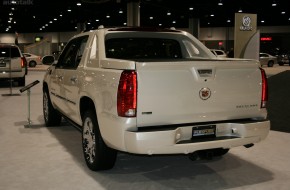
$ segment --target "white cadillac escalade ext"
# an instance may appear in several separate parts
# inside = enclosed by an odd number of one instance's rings
[[[46,126],[54,126],[59,125],[63,117],[82,130],[82,141],[84,157],[88,167],[92,170],[103,170],[112,168],[116,160],[117,151],[148,155],[159,154],[190,154],[205,153],[215,156],[220,156],[226,153],[231,148],[239,146],[250,147],[254,144],[266,138],[270,129],[270,122],[267,118],[267,81],[265,73],[260,67],[259,62],[255,60],[235,59],[218,59],[199,41],[187,32],[171,29],[113,28],[101,28],[96,30],[82,33],[72,38],[68,43],[57,61],[49,67],[45,75],[43,83],[43,109]]]

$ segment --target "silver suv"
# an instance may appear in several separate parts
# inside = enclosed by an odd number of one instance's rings
[[[18,86],[25,86],[25,77],[27,73],[26,66],[27,68],[27,63],[25,58],[22,54],[18,46],[9,44],[0,44],[0,80],[10,80],[18,82]]]

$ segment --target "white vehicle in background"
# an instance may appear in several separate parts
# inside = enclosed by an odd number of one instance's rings
[[[25,57],[27,61],[29,67],[36,67],[36,65],[41,64],[41,56],[35,55],[36,54],[27,53],[23,53],[23,54]]]
[[[267,65],[268,67],[272,67],[276,64],[278,63],[278,58],[275,56],[271,55],[267,53],[260,53],[259,55],[259,59],[261,66]]]
[[[25,76],[27,73],[27,65],[25,57],[22,54],[18,46],[14,45],[6,44],[0,44],[0,80],[10,80],[18,82],[18,86],[25,86]]]
[[[223,58],[227,58],[227,54],[222,50],[216,49],[210,49],[210,50],[216,57]]]

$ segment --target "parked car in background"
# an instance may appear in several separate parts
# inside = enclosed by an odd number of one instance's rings
[[[290,53],[283,53],[277,56],[278,60],[278,64],[281,66],[283,66],[285,64],[289,64],[290,67],[290,60],[289,62],[290,57]]]
[[[0,44],[0,80],[10,80],[16,81],[18,82],[18,86],[25,86],[25,77],[27,73],[27,69],[26,60],[24,56],[22,54],[18,46],[9,44]]]
[[[38,64],[41,64],[41,56],[35,55],[36,54],[27,53],[23,53],[23,54],[25,57],[28,63],[29,68],[30,67],[34,67]]]
[[[269,67],[273,67],[275,63],[276,64],[278,63],[277,58],[276,56],[271,55],[267,53],[260,53],[259,55],[259,59],[261,66],[267,65]]]
[[[210,49],[213,54],[218,57],[222,58],[226,58],[227,56],[227,55],[223,50],[215,49]]]

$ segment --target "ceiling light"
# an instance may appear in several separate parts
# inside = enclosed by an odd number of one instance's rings
[[[96,19],[96,22],[99,22],[99,19]]]
[[[51,21],[49,21],[49,23],[54,23]]]
[[[110,18],[110,15],[107,15],[106,18]]]
[[[123,14],[123,10],[121,8],[119,11],[119,14]]]
[[[57,18],[54,18],[55,21],[57,21]]]
[[[172,21],[173,24],[177,23],[175,22],[177,21]]]
[[[122,24],[125,26],[128,24],[126,22]]]
[[[66,10],[69,12],[71,12],[71,9]]]
[[[150,20],[153,20],[153,17],[149,17]]]
[[[261,23],[264,23],[266,21],[262,20],[261,19]]]
[[[189,8],[190,12],[191,11],[195,9],[192,7]]]
[[[281,14],[285,14],[287,12],[283,11],[282,10]]]
[[[214,17],[214,14],[209,15],[212,17]]]
[[[232,21],[229,19],[226,21],[229,23]]]
[[[272,6],[277,6],[276,2],[274,1],[273,0]]]
[[[220,0],[218,4],[220,6],[222,6],[223,5],[222,0]]]
[[[58,16],[62,17],[64,15],[61,14]]]
[[[160,26],[162,26],[161,22],[159,25]]]
[[[241,8],[237,11],[240,13],[243,12]]]
[[[79,6],[83,5],[79,2],[75,5]]]
[[[169,12],[168,10],[167,15],[170,16],[171,14],[170,10]]]

